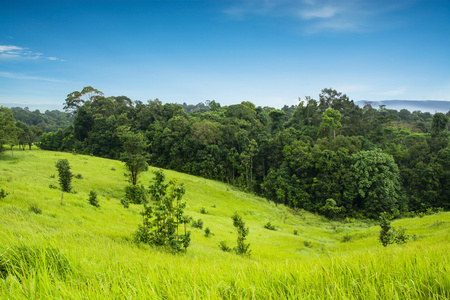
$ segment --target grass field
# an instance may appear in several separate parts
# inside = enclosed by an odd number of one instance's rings
[[[207,238],[201,229],[192,228],[192,242],[186,253],[174,254],[145,245],[136,245],[131,242],[132,235],[141,221],[141,205],[132,205],[126,210],[120,203],[126,185],[125,168],[121,162],[87,156],[35,150],[0,153],[0,186],[10,195],[0,200],[0,299],[9,299],[201,299],[450,299],[450,213],[440,213],[420,218],[401,219],[391,223],[395,227],[406,227],[406,233],[416,237],[403,245],[394,244],[384,248],[378,241],[379,227],[375,222],[357,220],[353,222],[332,221],[304,211],[296,211],[255,196],[241,192],[229,185],[167,170],[166,176],[186,185],[186,213],[196,220],[201,218],[214,235]],[[248,240],[252,254],[249,258],[221,251],[218,246],[219,241],[226,241],[229,246],[235,246],[237,235],[230,216],[237,211],[250,229]],[[60,158],[68,159],[74,175],[80,174],[81,179],[74,178],[71,182],[76,193],[61,195],[55,163]],[[89,190],[97,191],[100,209],[88,204]],[[140,176],[140,183],[148,186],[153,174],[149,171]],[[276,231],[267,230],[263,226],[268,222],[276,226]],[[204,215],[199,212],[203,208],[210,213]]]

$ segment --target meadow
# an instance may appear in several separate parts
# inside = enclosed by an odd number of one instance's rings
[[[289,208],[241,191],[227,184],[166,170],[166,177],[186,185],[186,193],[183,200],[187,202],[186,214],[204,221],[203,230],[192,227],[192,242],[185,253],[172,254],[164,250],[132,242],[132,235],[142,221],[142,206],[132,204],[127,209],[120,204],[126,184],[125,167],[122,162],[89,156],[33,149],[0,154],[0,187],[9,194],[0,201],[0,298],[7,299],[284,299],[450,299],[450,212],[392,221],[393,227],[405,227],[407,234],[414,236],[406,244],[383,247],[378,240],[380,228],[374,220],[329,220],[321,216],[300,210],[295,211]],[[221,251],[218,245],[220,241],[226,241],[229,246],[235,246],[237,234],[230,218],[237,211],[251,230],[247,240],[250,244],[251,256],[247,257]],[[65,193],[62,199],[55,162],[63,158],[68,159],[74,175],[72,182],[74,193]],[[100,208],[89,205],[88,200],[90,190],[97,191]],[[140,183],[147,187],[153,176],[150,169],[140,176]],[[277,230],[263,228],[269,221]],[[204,230],[207,226],[213,235],[205,237]]]

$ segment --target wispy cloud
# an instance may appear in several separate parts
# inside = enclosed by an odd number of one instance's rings
[[[326,31],[338,31],[340,32],[373,30],[376,24],[380,24],[383,22],[377,22],[376,18],[386,13],[404,8],[408,1],[402,0],[390,2],[376,2],[361,0],[342,0],[338,1],[324,0],[243,0],[225,9],[224,13],[230,17],[242,19],[248,16],[258,16],[276,18],[291,18],[303,32],[310,34]]]
[[[32,51],[27,48],[17,46],[13,45],[0,45],[0,60],[42,60],[61,61],[65,60],[55,57],[49,57],[45,56],[41,53]]]
[[[56,79],[50,78],[37,76],[33,76],[17,73],[4,72],[0,72],[0,77],[15,79],[24,80],[35,80],[51,82],[66,82],[63,80]]]
[[[324,7],[320,7],[312,9],[308,9],[300,10],[299,14],[302,19],[308,20],[316,18],[324,19],[327,18],[331,18],[335,16],[339,11],[339,9],[335,7],[329,6],[322,6]]]

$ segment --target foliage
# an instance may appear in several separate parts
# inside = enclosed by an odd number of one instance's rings
[[[277,231],[275,230],[277,230],[275,226],[274,226],[269,222],[265,224],[264,227],[265,228],[269,230]]]
[[[233,222],[233,226],[237,229],[238,232],[237,245],[233,250],[239,255],[250,256],[251,250],[249,249],[250,245],[251,244],[245,243],[246,237],[247,236],[249,232],[249,227],[245,228],[245,223],[236,211],[232,217]]]
[[[96,207],[100,207],[97,197],[97,193],[93,190],[91,190],[89,194],[89,196],[88,200],[89,204]]]
[[[209,213],[203,206],[200,210],[200,213],[203,214],[209,214]]]
[[[136,134],[131,132],[127,132],[121,135],[121,139],[123,140],[123,145],[124,151],[121,155],[120,159],[125,162],[126,165],[129,172],[130,181],[133,186],[137,184],[139,174],[147,170],[148,169],[148,165],[146,161],[146,156],[144,153],[146,146],[144,135],[140,133]]]
[[[393,218],[389,216],[384,212],[380,214],[380,225],[381,229],[379,237],[381,244],[385,247],[389,244],[393,244],[393,235],[391,231],[391,224],[390,220]]]
[[[353,181],[348,192],[347,196],[352,199],[354,204],[362,207],[365,215],[373,218],[383,212],[396,213],[404,206],[403,199],[400,192],[400,181],[399,170],[392,156],[386,154],[379,151],[362,151],[352,156],[352,164],[350,168]]]
[[[320,211],[325,215],[332,218],[334,217],[345,210],[345,208],[343,207],[338,207],[336,206],[336,202],[335,200],[330,198],[331,199],[327,199],[325,205],[320,208]]]
[[[379,237],[381,244],[385,247],[390,244],[396,243],[399,244],[404,244],[409,240],[410,236],[405,234],[406,229],[402,227],[397,229],[392,227],[390,220],[393,218],[384,212],[380,214],[380,225],[381,229]]]
[[[1,199],[5,198],[8,194],[2,187],[0,190],[0,199]]]
[[[34,213],[37,214],[42,214],[42,209],[37,206],[36,204],[32,204],[31,206],[30,204],[29,210]]]
[[[312,248],[313,247],[311,242],[309,241],[303,241],[304,246],[308,248]]]
[[[73,175],[70,170],[70,166],[68,160],[66,159],[60,159],[56,162],[56,166],[58,173],[60,186],[63,192],[70,192],[72,188],[71,183],[71,178],[72,180]]]
[[[147,196],[147,191],[143,185],[127,185],[125,188],[125,200],[130,203],[137,204],[142,204],[147,202],[146,194]]]
[[[143,224],[139,227],[133,239],[137,242],[141,242],[157,246],[165,246],[173,251],[177,252],[183,249],[186,250],[190,243],[190,233],[186,229],[186,225],[191,219],[183,214],[187,203],[181,202],[181,200],[186,191],[183,185],[176,185],[174,180],[165,183],[165,174],[161,169],[153,172],[155,176],[150,184],[149,189],[151,197],[151,202],[144,202],[144,209],[142,213],[143,217]],[[180,233],[183,229],[178,227],[183,227],[184,224],[184,232]]]
[[[226,241],[220,241],[218,245],[219,245],[219,248],[223,251],[227,252],[231,252],[233,250],[227,245]]]
[[[269,296],[275,299],[348,299],[352,298],[363,299],[395,298],[404,299],[448,299],[450,295],[448,274],[450,243],[448,237],[450,222],[450,212],[392,220],[392,227],[406,227],[408,234],[417,236],[416,240],[401,246],[381,247],[377,239],[380,227],[370,220],[357,218],[353,224],[329,220],[301,209],[295,210],[237,190],[229,185],[166,170],[167,178],[177,178],[186,184],[188,204],[185,213],[198,215],[199,208],[216,205],[214,217],[206,216],[205,224],[217,235],[206,239],[203,231],[193,230],[191,239],[195,242],[188,255],[174,255],[146,245],[133,245],[126,233],[134,231],[141,220],[139,213],[143,206],[131,206],[129,210],[118,209],[118,202],[126,185],[120,172],[124,163],[94,157],[36,150],[22,152],[13,158],[3,156],[0,169],[1,187],[11,193],[0,205],[0,265],[9,267],[0,281],[0,299],[35,298],[45,299],[76,298],[81,295],[91,298],[122,298],[126,295],[137,299],[186,298],[265,299]],[[55,158],[68,158],[75,173],[82,172],[86,179],[77,183],[78,194],[70,194],[66,206],[53,205],[61,191],[48,189],[51,174],[55,172]],[[218,242],[226,239],[231,247],[236,235],[230,225],[230,217],[236,209],[249,217],[246,223],[252,230],[251,245],[253,260],[220,251]],[[109,201],[102,202],[102,212],[83,204],[91,189],[102,192]],[[262,225],[269,220],[282,220],[283,233],[268,234]],[[43,216],[28,212],[28,206],[33,202],[43,209]],[[354,238],[350,243],[342,243],[340,238],[347,233]],[[148,182],[154,174],[142,174],[141,180]],[[304,247],[303,240],[312,242],[313,248]],[[329,230],[332,225],[339,226],[339,233]],[[298,230],[299,236],[291,235],[294,229]],[[111,171],[112,166],[119,171]]]
[[[205,237],[210,237],[208,236],[212,235],[214,234],[210,232],[212,231],[208,228],[210,227],[206,227],[204,231],[205,235],[204,233]]]
[[[191,226],[194,228],[203,229],[203,223],[202,219],[198,219],[197,221],[190,221],[192,222]]]
[[[42,149],[72,152],[123,160],[126,164],[131,184],[138,184],[138,178],[147,168],[147,164],[225,182],[252,193],[263,196],[276,203],[321,214],[330,218],[365,217],[376,219],[381,212],[386,211],[397,216],[403,213],[438,207],[450,210],[450,166],[448,123],[449,114],[387,110],[384,106],[376,109],[367,104],[362,109],[341,92],[328,88],[322,90],[317,101],[308,95],[297,104],[276,109],[269,107],[258,107],[248,101],[224,107],[212,100],[198,106],[163,103],[157,99],[145,102],[133,101],[125,96],[105,97],[102,92],[92,87],[86,87],[68,95],[65,106],[73,115],[73,125],[43,134],[40,143]],[[18,129],[11,142],[23,144],[23,137]]]
[[[15,121],[12,113],[10,109],[6,107],[0,106],[0,152],[4,151],[3,150],[3,146],[4,144],[8,144],[15,143],[16,137],[16,132]]]

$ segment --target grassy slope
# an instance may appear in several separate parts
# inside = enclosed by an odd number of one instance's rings
[[[392,225],[407,227],[407,234],[415,234],[419,238],[404,245],[393,245],[384,249],[377,241],[379,226],[358,221],[350,224],[330,221],[306,212],[295,213],[281,205],[277,206],[264,199],[240,192],[229,185],[166,170],[167,177],[184,183],[186,187],[187,214],[196,219],[201,218],[215,235],[207,239],[201,230],[192,228],[192,243],[186,254],[174,255],[142,245],[136,246],[129,241],[141,220],[141,206],[131,205],[128,210],[119,205],[125,185],[125,168],[121,162],[79,155],[33,150],[1,154],[0,159],[0,186],[10,194],[0,201],[0,252],[5,259],[21,252],[17,246],[27,249],[38,249],[38,263],[31,263],[15,276],[10,275],[0,280],[0,297],[23,298],[34,296],[61,298],[143,298],[278,298],[282,297],[339,298],[397,298],[450,297],[449,239],[450,213],[396,221]],[[225,239],[229,245],[235,245],[236,233],[230,217],[236,210],[250,228],[251,259],[220,251],[217,243]],[[74,174],[81,174],[83,179],[73,179],[74,194],[65,194],[61,205],[61,191],[49,187],[58,184],[55,163],[59,158],[68,158]],[[88,205],[89,190],[95,190],[99,197],[100,209]],[[147,172],[139,179],[145,186],[152,179],[152,172]],[[60,258],[68,257],[67,272],[61,272]],[[278,231],[270,231],[262,227],[269,221],[278,227]],[[42,209],[42,214],[36,214],[29,209],[32,204]],[[343,235],[351,236],[351,242],[342,243]],[[47,257],[46,250],[62,254]],[[198,213],[202,207],[209,211],[208,215]],[[310,242],[312,247],[305,247],[304,241]]]

